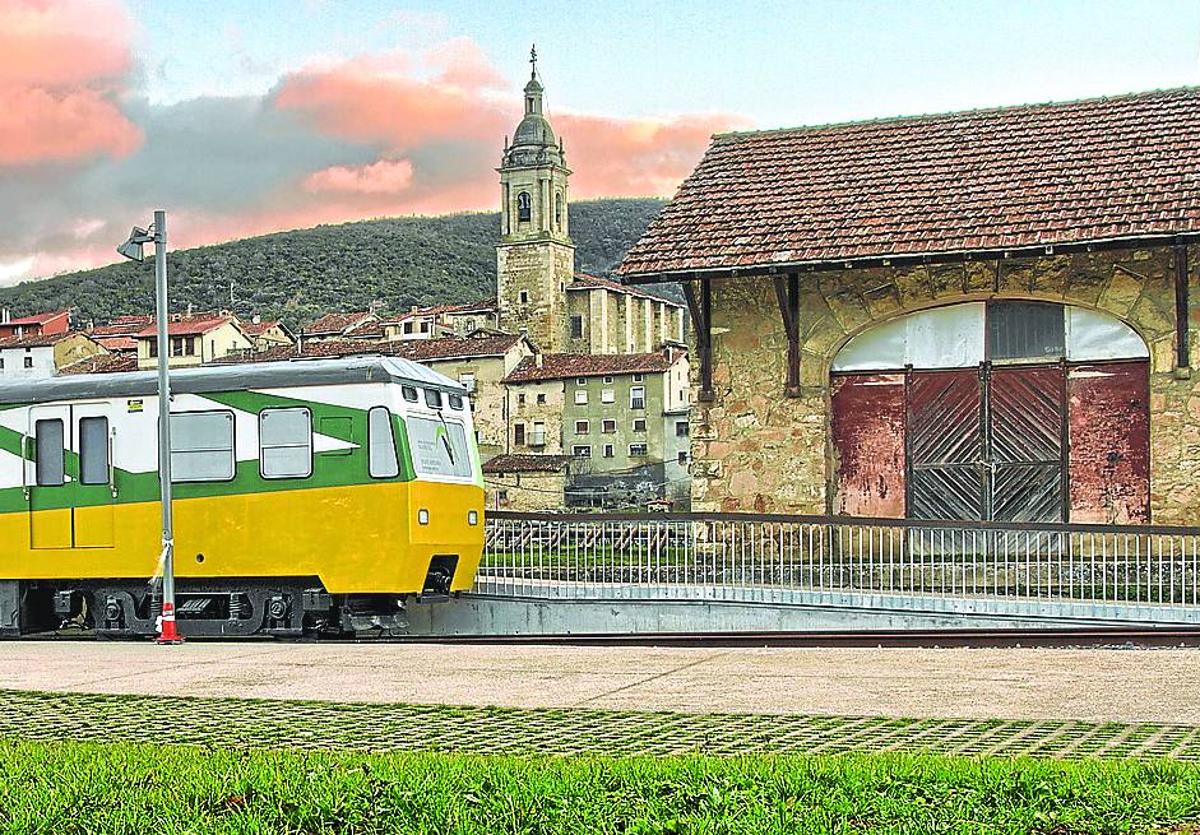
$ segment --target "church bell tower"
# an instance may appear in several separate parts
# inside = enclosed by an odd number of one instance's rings
[[[497,248],[497,300],[500,329],[516,332],[523,327],[544,352],[564,351],[567,343],[567,311],[566,286],[573,280],[575,247],[569,235],[568,206],[568,181],[571,171],[566,167],[564,151],[543,112],[543,88],[536,69],[536,48],[530,54],[531,76],[524,89],[524,115],[509,143],[506,137],[500,168],[501,200],[501,242]]]

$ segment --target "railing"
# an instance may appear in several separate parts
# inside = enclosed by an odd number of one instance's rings
[[[741,599],[747,589],[998,598],[1191,606],[1200,605],[1200,528],[938,522],[830,517],[733,514],[571,515],[494,512],[488,515],[486,547],[476,589],[490,593],[598,600],[615,595],[666,599],[694,597]]]

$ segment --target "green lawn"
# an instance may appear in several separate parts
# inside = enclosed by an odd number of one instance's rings
[[[0,831],[16,833],[350,833],[573,833],[968,832],[1041,833],[1190,832],[1189,822],[1200,821],[1200,765],[1163,761],[976,758],[891,754],[641,757],[472,756],[437,753],[375,754],[90,743],[0,741]]]

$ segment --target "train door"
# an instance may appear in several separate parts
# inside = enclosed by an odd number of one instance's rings
[[[25,492],[28,508],[31,549],[59,549],[72,547],[72,513],[67,472],[67,451],[70,445],[71,411],[69,406],[46,406],[31,408],[26,439],[26,457],[33,460],[25,466]]]
[[[75,483],[72,490],[73,520],[73,546],[77,548],[101,548],[112,547],[114,543],[114,504],[115,500],[114,461],[114,440],[108,404],[75,405],[72,410],[74,425],[74,456],[69,456],[68,465]]]

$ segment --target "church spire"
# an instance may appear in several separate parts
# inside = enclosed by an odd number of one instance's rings
[[[543,87],[538,77],[537,68],[537,58],[536,45],[532,45],[530,52],[531,76],[524,89],[525,97],[525,116],[534,115],[541,116],[543,111]]]

